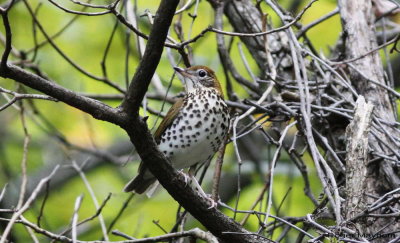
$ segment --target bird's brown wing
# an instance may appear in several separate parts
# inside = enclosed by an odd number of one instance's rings
[[[176,117],[179,113],[179,112],[182,107],[184,100],[183,98],[179,98],[175,103],[169,110],[164,118],[158,127],[155,133],[154,132],[154,137],[158,145],[159,141],[160,143],[161,136],[167,128],[169,128]]]
[[[125,186],[124,191],[128,192],[129,191],[135,191],[140,194],[147,190],[147,188],[157,179],[153,178],[144,178],[147,168],[143,162],[141,162],[138,171],[138,175]],[[162,121],[158,127],[154,135],[155,139],[158,145],[162,135],[168,127],[170,127],[178,114],[184,102],[183,98],[176,100],[174,105],[170,108],[167,114]]]

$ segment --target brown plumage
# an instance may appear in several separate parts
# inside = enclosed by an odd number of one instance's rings
[[[194,66],[186,69],[175,68],[185,81],[185,89],[186,93],[184,97],[176,101],[160,124],[154,135],[156,141],[160,149],[170,160],[173,166],[178,169],[186,168],[198,163],[203,163],[212,157],[217,150],[227,133],[229,126],[229,118],[228,109],[224,101],[221,86],[214,72],[210,68],[203,66]],[[139,167],[139,174],[125,186],[124,191],[128,192],[133,191],[140,194],[146,191],[157,180],[150,172],[142,161]]]
[[[138,172],[138,176],[136,177],[127,184],[124,189],[125,192],[135,191],[136,193],[141,194],[146,191],[146,189],[157,180],[154,178],[145,179],[143,176],[147,168],[145,167],[142,161],[139,166]],[[177,115],[178,114],[183,102],[183,98],[179,98],[169,110],[167,114],[162,121],[158,127],[154,135],[154,138],[157,144],[159,144],[161,136],[168,127],[170,126]]]

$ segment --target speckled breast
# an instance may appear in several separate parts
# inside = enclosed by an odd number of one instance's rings
[[[227,134],[229,127],[229,117],[228,108],[222,97],[218,95],[215,89],[207,88],[201,88],[189,93],[185,97],[182,107],[177,116],[169,128],[165,130],[160,139],[159,148],[170,160],[175,168],[178,169],[189,167],[197,163],[203,163],[212,157],[218,149]]]

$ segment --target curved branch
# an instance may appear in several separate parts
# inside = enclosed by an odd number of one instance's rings
[[[29,72],[14,65],[8,64],[6,73],[2,73],[1,76],[5,78],[9,78],[41,92],[69,105],[89,114],[95,118],[101,120],[110,122],[117,125],[123,124],[126,119],[124,119],[124,114],[117,109],[111,107],[101,102],[78,94],[55,83]]]
[[[7,63],[8,57],[11,51],[12,47],[11,43],[12,35],[10,25],[8,18],[8,14],[7,11],[3,10],[1,10],[1,13],[5,29],[6,32],[6,36],[5,49],[2,56],[1,61],[0,69],[0,73],[6,72],[7,68]]]
[[[141,103],[151,81],[151,79],[154,74],[162,55],[165,40],[177,6],[179,2],[178,0],[163,0],[158,8],[154,22],[145,51],[129,87],[125,98],[121,105],[122,109],[129,114],[137,114]]]

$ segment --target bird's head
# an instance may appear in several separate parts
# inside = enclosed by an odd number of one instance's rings
[[[185,84],[186,92],[190,92],[196,89],[200,88],[212,88],[216,90],[223,97],[223,93],[221,87],[221,86],[213,70],[205,66],[193,66],[185,69],[178,67],[173,67],[182,78]]]

